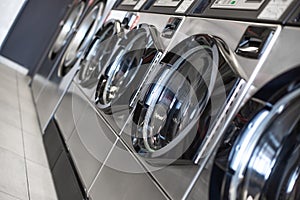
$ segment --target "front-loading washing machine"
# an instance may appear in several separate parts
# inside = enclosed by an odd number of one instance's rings
[[[291,166],[295,164],[295,158],[293,152],[294,145],[288,142],[291,137],[289,130],[293,130],[295,123],[293,124],[288,122],[293,115],[290,113],[291,105],[293,105],[297,96],[291,97],[292,93],[297,90],[297,82],[299,59],[295,52],[299,45],[296,39],[300,29],[286,25],[296,25],[299,20],[299,11],[292,14],[294,10],[298,9],[292,1],[288,1],[281,5],[279,1],[264,2],[265,9],[274,3],[279,3],[278,6],[283,9],[278,14],[276,18],[271,19],[273,24],[278,24],[281,30],[273,44],[268,55],[264,59],[265,61],[255,69],[236,104],[234,104],[231,112],[218,120],[215,127],[215,131],[219,137],[211,142],[209,146],[211,150],[207,157],[198,160],[205,164],[198,172],[190,186],[190,190],[186,192],[185,199],[238,199],[298,199],[296,192],[297,176],[291,178],[294,168],[284,165],[289,162]],[[249,48],[249,44],[256,43],[252,40],[248,40],[245,46],[238,45],[249,49],[246,55],[252,52]],[[215,8],[214,12],[223,12],[237,12],[225,9],[221,11],[220,8]],[[259,18],[264,11],[261,8],[255,16]],[[290,19],[283,16],[294,16]],[[290,145],[290,149],[286,148],[285,145]],[[288,151],[291,156],[284,154]],[[237,48],[236,53],[241,53]],[[250,21],[256,17],[247,19]],[[262,21],[260,18],[254,21]],[[297,121],[296,117],[293,118]]]
[[[103,22],[105,17],[108,13],[111,7],[111,1],[107,4],[102,1],[89,1],[87,7],[84,12],[82,17],[77,26],[74,32],[70,37],[67,42],[59,53],[55,56],[54,60],[52,60],[50,65],[51,71],[47,79],[43,81],[43,85],[35,101],[36,106],[39,119],[42,130],[44,130],[46,126],[58,105],[62,97],[74,76],[77,70],[78,65],[75,65],[79,57],[85,49],[90,42],[97,29]],[[48,63],[52,56],[45,58],[42,65],[40,69],[43,71],[44,63]],[[51,49],[49,55],[53,55],[52,51]],[[68,63],[68,65],[63,65],[63,63]]]
[[[213,167],[210,186],[211,190],[210,199],[299,199],[299,134],[297,130],[299,130],[299,84],[300,60],[297,52],[300,46],[298,39],[300,28],[293,26],[299,24],[299,8],[293,15],[281,32],[269,56],[257,75],[253,82],[256,92],[239,111],[226,130],[215,157]]]
[[[122,138],[153,177],[162,187],[171,198],[176,199],[185,198],[186,192],[190,190],[190,186],[205,163],[201,161],[208,156],[211,150],[210,145],[220,135],[215,130],[216,125],[220,119],[232,112],[232,105],[237,105],[239,99],[252,76],[264,62],[272,47],[281,29],[279,25],[262,24],[258,23],[211,19],[194,17],[187,17],[174,38],[165,55],[159,63],[154,66],[137,96],[137,102],[130,117],[121,134]],[[255,52],[246,54],[245,40],[255,41]],[[200,15],[204,8],[192,11],[191,15]],[[246,47],[252,48],[253,42]]]

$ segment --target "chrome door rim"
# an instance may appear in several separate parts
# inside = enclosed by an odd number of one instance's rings
[[[134,44],[137,40],[143,37],[144,33],[141,33],[141,35],[137,35],[134,39],[134,40],[129,43],[123,51],[119,52],[119,56],[116,58],[116,62],[114,62],[113,66],[109,71],[108,73],[111,74],[108,79],[105,85],[105,87],[104,92],[102,96],[108,96],[107,93],[108,90],[109,92],[109,88],[113,85],[112,83],[114,79],[115,75],[118,71],[120,67],[119,64],[120,61],[128,51]],[[113,99],[110,101],[105,98],[103,98],[104,102],[104,106],[110,106],[111,104],[115,99]],[[134,78],[140,66],[141,63],[139,63],[139,67],[138,66],[133,76]],[[124,77],[128,74],[128,70],[124,75]],[[131,81],[126,84],[126,85],[130,84]]]
[[[253,133],[251,137],[250,132],[243,133],[244,137],[240,137],[239,141],[239,147],[243,147],[243,149],[235,148],[241,156],[236,156],[237,153],[233,153],[233,158],[230,163],[230,168],[234,170],[235,172],[232,178],[230,183],[229,194],[229,199],[237,199],[240,195],[236,193],[240,190],[237,189],[240,188],[244,181],[249,181],[252,177],[247,177],[245,173],[247,169],[247,172],[252,167],[250,161],[257,157],[252,157],[255,150],[258,149],[257,145],[259,142],[260,138],[264,136],[264,132],[273,121],[273,118],[281,114],[285,109],[290,102],[294,99],[300,95],[300,89],[299,89],[282,98],[279,102],[277,102],[274,106],[271,111],[265,110],[261,111],[249,124],[247,129]],[[272,163],[265,163],[265,167],[271,170]],[[256,156],[262,156],[263,151],[259,151],[261,153]],[[252,139],[245,140],[246,136],[252,138]]]
[[[165,155],[172,151],[177,151],[173,150],[189,135],[191,137],[190,132],[198,121],[200,116],[204,109],[200,109],[193,115],[193,119],[181,130],[181,134],[179,134],[170,142],[166,145],[159,149],[153,150],[150,146],[146,147],[147,151],[150,154],[146,156],[144,152],[142,154],[146,157],[157,158]],[[204,74],[202,74],[205,81],[207,85],[207,96],[210,96],[215,84],[215,80],[217,76],[218,68],[217,64],[219,61],[219,55],[217,51],[217,46],[211,49],[214,55],[214,59],[217,59],[212,62],[210,67],[206,69]],[[181,60],[187,59],[194,54],[205,49],[207,47],[204,45],[200,45],[202,46],[194,47],[180,56],[182,57],[176,61],[173,65],[177,65],[181,63]],[[147,144],[148,135],[144,132],[149,129],[143,125],[141,128],[143,130],[143,134],[141,135],[144,145]],[[177,159],[185,152],[175,152],[177,158],[173,157],[167,162],[172,162],[173,159]],[[158,85],[164,85],[165,79],[173,74],[171,69],[170,71],[171,73],[164,77]],[[162,90],[160,89],[164,86],[158,86],[158,90]],[[211,67],[211,74],[207,71]],[[146,120],[141,124],[147,124]],[[175,67],[177,70],[181,65]],[[158,91],[154,92],[150,92],[152,93],[161,92]],[[147,116],[148,110],[146,114]],[[152,112],[151,110],[148,111]],[[187,150],[189,145],[186,149]]]
[[[100,20],[101,20],[104,7],[104,2],[100,2],[94,6],[88,13],[81,22],[78,27],[74,36],[68,46],[61,61],[60,65],[59,76],[64,76],[63,71],[67,71],[63,68],[67,69],[72,67],[72,66],[75,62],[80,56],[83,52],[92,39],[99,25]]]
[[[91,47],[88,52],[86,52],[80,63],[80,68],[78,77],[79,79],[80,84],[82,84],[88,81],[87,79],[91,78],[92,77],[96,67],[96,63],[95,62],[99,63],[98,67],[100,67],[98,71],[100,72],[101,71],[103,66],[101,67],[99,62],[103,62],[102,58],[110,52],[106,50],[112,45],[110,41],[112,41],[111,38],[108,38],[108,41],[105,41],[103,37],[104,37],[113,29],[118,25],[119,25],[117,21],[112,23],[108,24],[108,26],[103,33],[95,38],[91,45]],[[117,26],[117,32],[109,36],[110,37],[118,37],[114,35],[120,32],[121,32],[121,27]],[[101,48],[100,56],[99,54],[99,48]],[[104,46],[102,49],[102,44],[104,44]],[[93,66],[90,65],[92,64]]]

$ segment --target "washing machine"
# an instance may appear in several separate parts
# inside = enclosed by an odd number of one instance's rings
[[[195,5],[204,7],[192,11],[178,31],[162,60],[151,70],[137,97],[137,102],[129,119],[121,133],[121,137],[138,159],[168,195],[171,199],[179,199],[186,198],[186,193],[190,191],[190,186],[205,164],[205,160],[213,149],[210,144],[218,139],[219,133],[215,129],[221,119],[233,112],[233,107],[238,105],[240,99],[251,78],[265,61],[281,30],[281,26],[272,24],[216,19],[198,18],[208,6],[199,1]],[[256,51],[251,51],[254,47]]]
[[[299,48],[299,43],[296,38],[299,33],[299,15],[300,11],[298,6],[286,11],[289,17],[283,21],[279,20],[274,22],[274,24],[282,24],[282,30],[280,32],[263,64],[257,67],[257,72],[253,73],[246,88],[241,96],[239,106],[233,106],[239,108],[227,115],[226,119],[220,119],[217,124],[215,130],[220,137],[213,142],[211,154],[205,158],[202,158],[203,164],[205,159],[206,166],[198,171],[197,175],[194,179],[189,191],[185,194],[185,199],[272,199],[299,199],[297,188],[298,177],[297,172],[297,142],[294,132],[297,126],[297,112],[295,107],[297,99],[299,64],[300,61],[295,51]]]
[[[83,52],[92,39],[97,30],[102,24],[112,5],[111,6],[112,1],[110,1],[105,8],[105,2],[101,1],[89,1],[88,6],[84,14],[84,16],[79,23],[76,30],[68,42],[64,49],[55,60],[54,64],[52,66],[52,70],[49,76],[36,100],[36,106],[39,119],[42,130],[44,131],[48,122],[59,104],[64,94],[75,74],[78,69],[78,65],[76,63]]]
[[[215,157],[211,177],[211,199],[299,199],[299,137],[297,131],[299,127],[299,116],[298,112],[299,98],[299,85],[300,59],[296,52],[300,45],[297,38],[299,37],[299,7],[288,22],[288,26],[284,27],[270,54],[270,55],[254,80],[253,85],[257,88],[256,92],[239,111],[226,130],[225,135],[219,147]]]

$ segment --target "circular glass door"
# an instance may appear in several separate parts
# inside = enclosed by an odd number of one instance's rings
[[[73,66],[84,50],[91,41],[95,33],[101,19],[104,6],[103,2],[99,2],[91,8],[80,23],[75,35],[70,42],[65,52],[59,67],[58,75],[63,76],[67,74],[68,72]]]
[[[79,1],[81,2],[79,3],[73,7],[71,11],[68,14],[65,20],[64,20],[59,33],[50,51],[49,52],[48,56],[51,61],[62,48],[66,43],[68,38],[72,34],[76,27],[83,12],[85,7],[85,3],[83,1]]]
[[[108,63],[101,74],[97,87],[95,97],[95,101],[97,106],[105,112],[111,112],[111,107],[112,103],[120,99],[125,91],[135,90],[139,85],[131,85],[134,79],[142,80],[143,77],[136,77],[137,73],[145,69],[146,67],[142,65],[145,60],[145,54],[153,43],[152,39],[147,28],[140,27],[127,33],[122,40],[118,43],[118,47],[112,58],[110,63]],[[127,109],[129,104],[129,99],[126,106]],[[118,105],[114,105],[116,110]]]
[[[96,35],[95,39],[92,42],[80,63],[80,69],[78,73],[78,77],[80,85],[84,87],[88,87],[93,85],[96,82],[101,70],[109,60],[117,43],[118,39],[117,34],[121,32],[121,25],[119,21],[110,22],[101,28]]]
[[[205,35],[199,35],[190,37],[181,42],[165,56],[160,65],[156,66],[157,72],[153,73],[147,84],[143,87],[134,111],[133,122],[132,141],[134,149],[142,156],[150,158],[161,158],[168,155],[169,162],[172,162],[184,154],[190,147],[194,145],[198,147],[206,134],[206,126],[209,122],[210,102],[210,95],[213,89],[217,74],[219,62],[219,54],[217,46],[212,37]]]

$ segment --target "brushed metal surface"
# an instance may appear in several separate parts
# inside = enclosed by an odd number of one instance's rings
[[[75,128],[75,125],[81,116],[82,115],[82,111],[88,106],[88,102],[86,100],[85,96],[81,92],[76,86],[73,82],[71,84],[68,90],[64,96],[54,116],[58,126],[59,126],[62,135],[66,143],[68,142],[72,133]]]
[[[76,124],[76,126],[69,141],[67,143],[72,157],[76,167],[83,181],[85,188],[89,188],[109,153],[115,143],[117,137],[113,133],[98,115],[92,107],[92,105],[88,105],[82,113],[82,116]]]
[[[299,38],[300,32],[300,28],[294,27],[284,27],[274,45],[268,57],[255,79],[253,84],[255,85],[256,89],[253,93],[256,91],[273,78],[287,71],[300,65],[300,58],[299,53],[300,43]]]
[[[137,200],[144,199],[168,199],[159,188],[152,181],[142,167],[136,160],[129,152],[127,148],[119,141],[114,147],[104,165],[99,172],[99,173],[88,193],[92,200],[111,199]]]

